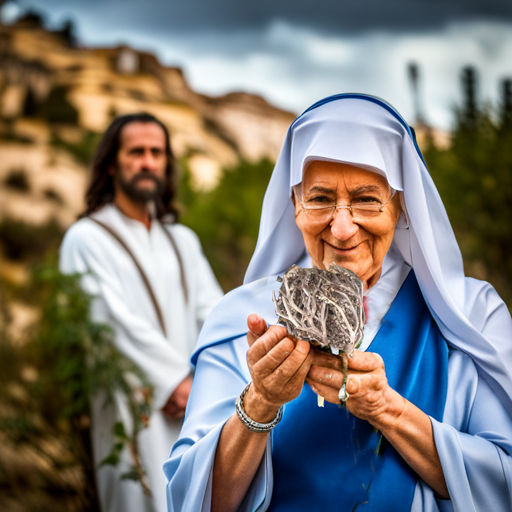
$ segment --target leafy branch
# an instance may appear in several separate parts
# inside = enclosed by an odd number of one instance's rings
[[[38,457],[47,461],[40,469],[45,481],[61,480],[50,485],[68,489],[70,494],[78,497],[77,503],[67,510],[88,511],[98,510],[90,442],[90,415],[89,404],[91,397],[101,392],[107,404],[120,394],[128,405],[132,424],[129,431],[120,423],[114,426],[115,444],[110,455],[101,464],[118,465],[120,452],[126,448],[132,456],[134,466],[123,477],[139,481],[147,495],[151,495],[140,460],[136,436],[148,423],[152,393],[152,389],[142,372],[116,349],[113,340],[113,332],[108,326],[92,322],[89,314],[92,298],[83,291],[80,285],[81,275],[62,275],[55,264],[46,264],[36,270],[29,286],[22,294],[29,297],[38,314],[32,326],[15,342],[11,329],[10,312],[6,297],[0,297],[0,371],[3,377],[0,381],[0,437],[14,450],[23,449],[31,458]],[[0,456],[0,473],[8,471]],[[24,490],[20,488],[16,491],[21,497]]]

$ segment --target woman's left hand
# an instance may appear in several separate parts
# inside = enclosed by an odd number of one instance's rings
[[[383,360],[379,354],[355,350],[353,358],[348,360],[348,374],[346,387],[349,397],[345,404],[347,408],[354,416],[367,421],[380,431],[415,472],[442,498],[449,499],[449,494],[434,440],[432,426],[429,416],[415,406],[390,387],[387,380]],[[343,383],[342,361],[340,357],[314,350],[313,361],[306,380],[314,390],[328,401],[337,404],[341,403],[337,395]]]
[[[378,429],[385,422],[391,422],[398,417],[405,406],[405,399],[389,386],[386,376],[384,364],[381,356],[375,353],[355,350],[352,358],[348,358],[348,367],[346,387],[349,398],[345,403],[349,411],[357,417],[368,421]],[[313,390],[325,398],[328,402],[339,404],[338,394],[343,382],[343,374],[341,357],[315,350],[313,357],[313,362],[306,380]]]

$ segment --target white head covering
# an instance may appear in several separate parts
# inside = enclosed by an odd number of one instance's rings
[[[305,163],[313,159],[324,159],[357,165],[383,174],[393,188],[403,192],[409,225],[402,218],[397,226],[393,243],[408,264],[412,266],[426,302],[443,335],[451,345],[469,354],[473,358],[479,370],[491,378],[495,391],[512,401],[512,323],[508,309],[490,285],[464,276],[462,257],[444,207],[408,125],[394,108],[379,98],[360,94],[343,94],[326,98],[308,109],[291,124],[264,198],[258,243],[245,277],[246,284],[265,276],[281,274],[293,264],[308,266],[309,260],[302,235],[295,222],[294,209],[290,199],[292,187],[301,182]]]

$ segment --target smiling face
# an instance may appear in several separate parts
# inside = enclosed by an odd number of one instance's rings
[[[322,269],[328,268],[333,262],[355,272],[362,280],[366,288],[373,286],[380,277],[383,260],[392,242],[396,224],[400,215],[399,198],[397,194],[387,203],[379,214],[362,219],[354,219],[347,208],[339,208],[331,219],[320,221],[302,207],[301,200],[306,205],[333,202],[346,205],[366,204],[376,202],[385,203],[393,192],[385,178],[378,174],[345,163],[321,161],[312,161],[306,167],[298,197],[294,196],[296,222],[303,235],[306,247],[314,265]]]

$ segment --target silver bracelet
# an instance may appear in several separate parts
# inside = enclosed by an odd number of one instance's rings
[[[244,389],[241,394],[238,398],[236,402],[236,411],[238,416],[240,420],[249,431],[260,433],[267,433],[269,432],[278,425],[282,418],[283,412],[283,407],[281,406],[277,413],[276,417],[272,421],[268,423],[260,423],[253,420],[249,417],[245,411],[244,406],[244,398],[251,384],[251,381]]]

